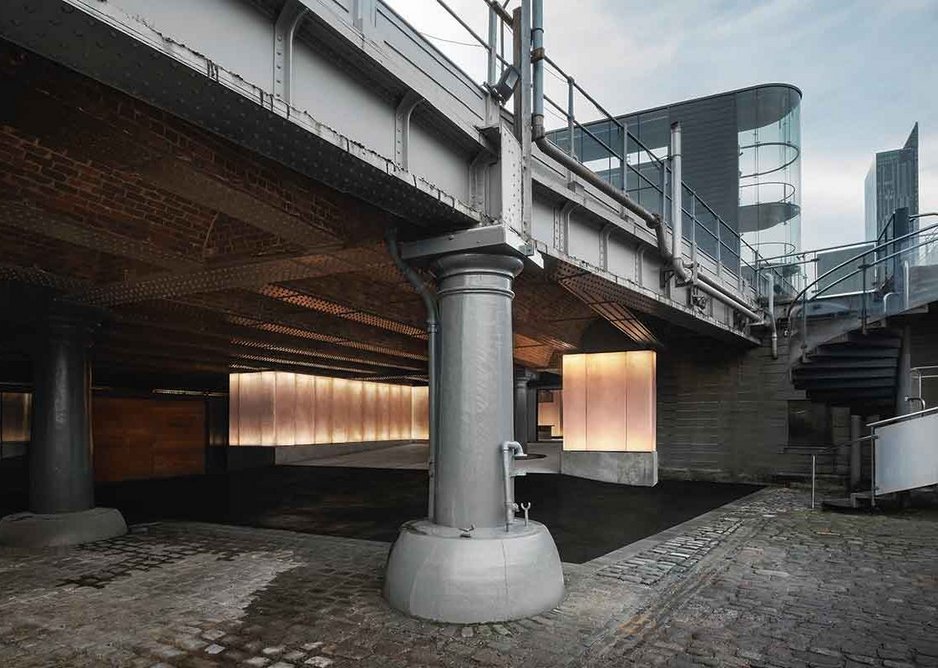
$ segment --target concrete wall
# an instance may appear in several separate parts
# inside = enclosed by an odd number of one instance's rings
[[[715,342],[696,341],[681,348],[676,345],[658,355],[658,434],[659,474],[661,478],[766,481],[810,475],[811,453],[818,454],[819,474],[843,473],[845,464],[842,449],[821,444],[809,447],[788,445],[788,400],[806,399],[804,392],[793,389],[788,379],[787,352],[784,337],[780,337],[779,357],[773,361],[768,345],[748,350],[734,350]],[[833,444],[848,439],[848,416],[844,410],[833,410],[832,417]]]

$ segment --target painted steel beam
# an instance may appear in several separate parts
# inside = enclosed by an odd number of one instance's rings
[[[305,257],[275,260],[250,264],[170,273],[144,279],[91,288],[84,292],[71,296],[72,301],[102,306],[111,306],[152,300],[177,298],[189,295],[239,288],[254,288],[274,282],[301,279],[349,270],[349,264],[333,255],[313,255]]]

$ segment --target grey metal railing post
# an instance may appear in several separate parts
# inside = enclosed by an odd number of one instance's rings
[[[574,78],[567,76],[568,93],[567,116],[569,151],[569,155],[575,159],[577,157],[574,148],[575,112],[575,91]]]
[[[697,197],[696,193],[692,193],[690,200],[691,212],[693,223],[691,231],[691,263],[695,272],[697,267],[697,251],[696,230],[699,223],[698,222],[696,214],[696,207]]]
[[[722,259],[722,239],[721,228],[722,226],[719,218],[714,214],[716,221],[716,249],[717,271],[717,275],[722,275],[723,262]]]
[[[811,456],[811,509],[814,510],[814,494],[815,484],[814,480],[817,475],[817,454]]]
[[[488,60],[487,81],[489,85],[494,85],[497,80],[496,72],[497,56],[498,26],[500,22],[495,9],[490,4],[489,9],[488,38]]]
[[[627,192],[627,184],[626,186],[627,172],[626,160],[628,149],[628,135],[627,126],[623,123],[621,128],[622,134],[622,149],[620,164],[621,188],[623,192]]]
[[[867,270],[868,266],[865,262],[860,265],[862,285],[861,294],[861,332],[865,335],[866,333],[867,319]]]

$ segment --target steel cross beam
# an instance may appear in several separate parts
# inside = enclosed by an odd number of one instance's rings
[[[15,228],[41,235],[78,246],[145,263],[159,268],[175,270],[193,270],[202,266],[200,262],[180,254],[171,252],[147,241],[124,236],[103,230],[97,230],[82,224],[70,221],[64,216],[44,210],[30,204],[0,199],[0,223]]]
[[[71,297],[72,301],[103,306],[111,306],[160,299],[176,298],[196,294],[236,288],[254,288],[270,283],[325,275],[338,271],[348,271],[349,265],[333,256],[323,255],[314,255],[298,258],[280,259],[246,265],[232,266],[164,274],[131,282],[124,282],[93,288]]]

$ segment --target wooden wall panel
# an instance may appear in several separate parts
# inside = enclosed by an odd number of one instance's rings
[[[93,397],[92,412],[93,454],[96,481],[107,481],[199,474],[205,472],[205,406],[202,400],[160,400],[140,398]]]

